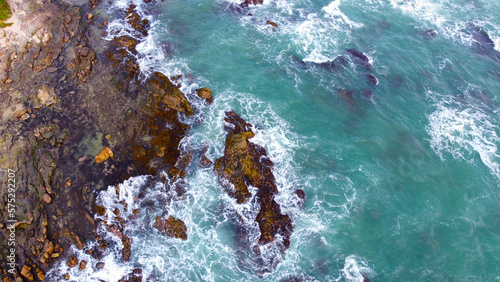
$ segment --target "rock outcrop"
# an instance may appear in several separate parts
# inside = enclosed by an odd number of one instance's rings
[[[55,1],[42,0],[37,2],[24,3],[17,9],[27,13],[17,25],[23,33],[9,34],[0,39],[0,131],[0,167],[16,170],[16,178],[16,275],[9,275],[7,264],[8,248],[0,249],[1,279],[40,279],[60,259],[69,259],[71,255],[68,251],[72,245],[82,250],[88,241],[96,240],[94,213],[105,212],[95,206],[95,193],[107,187],[122,182],[132,176],[147,174],[156,175],[158,170],[167,171],[173,167],[183,166],[185,162],[180,160],[179,143],[190,127],[180,121],[179,115],[191,116],[194,111],[180,88],[160,73],[153,73],[148,79],[138,80],[141,74],[134,56],[137,52],[134,48],[148,32],[149,23],[137,15],[134,6],[130,6],[123,15],[137,33],[139,39],[123,36],[107,41],[102,39],[107,35],[102,26],[110,19],[103,13],[97,11],[98,0],[78,8]],[[131,241],[121,223],[107,227],[120,238],[124,246],[122,257],[127,261],[131,255]],[[0,202],[0,220],[7,222],[6,196]],[[7,228],[0,228],[0,240],[8,238]],[[106,248],[106,242],[98,241],[100,245],[92,255],[99,256],[99,249]],[[56,279],[65,279],[63,274]]]
[[[278,192],[275,179],[272,171],[273,163],[267,155],[266,150],[260,146],[249,141],[254,135],[251,129],[251,124],[246,122],[234,112],[226,112],[225,120],[228,125],[226,129],[228,133],[226,138],[224,156],[216,160],[214,166],[215,171],[219,178],[221,184],[229,195],[236,199],[237,203],[243,203],[248,201],[251,196],[249,186],[257,187],[256,197],[260,209],[255,220],[258,224],[260,232],[260,236],[258,240],[258,245],[264,245],[275,241],[277,234],[283,239],[283,244],[282,253],[290,246],[290,237],[293,231],[292,221],[289,215],[281,213],[280,205],[273,198]]]

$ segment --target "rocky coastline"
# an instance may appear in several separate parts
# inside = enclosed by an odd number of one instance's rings
[[[144,80],[135,57],[137,44],[148,35],[149,22],[139,16],[134,5],[130,5],[121,15],[134,30],[134,36],[119,36],[107,41],[106,26],[111,17],[99,9],[99,1],[92,0],[87,3],[42,0],[35,2],[26,0],[12,3],[15,19],[10,29],[1,31],[0,58],[0,105],[2,116],[0,127],[1,168],[16,170],[15,272],[9,272],[9,248],[3,243],[0,250],[1,278],[5,281],[43,281],[46,273],[60,260],[67,261],[70,267],[87,268],[86,261],[78,261],[69,251],[72,245],[98,259],[100,250],[106,247],[106,242],[101,242],[98,248],[84,248],[88,242],[98,241],[97,228],[102,225],[122,240],[124,247],[122,251],[124,262],[130,257],[130,239],[124,232],[125,223],[133,218],[122,219],[117,213],[118,224],[110,224],[94,217],[107,213],[103,206],[96,205],[97,192],[135,176],[148,174],[162,182],[162,171],[166,171],[170,179],[177,180],[185,177],[187,168],[192,159],[191,153],[180,151],[179,144],[191,129],[179,118],[192,116],[195,111],[176,81],[182,74],[170,78],[156,71]],[[259,244],[271,243],[277,233],[285,237],[283,252],[289,245],[289,238],[293,228],[290,216],[281,214],[279,208],[272,198],[277,192],[270,170],[273,164],[269,161],[263,168],[262,181],[271,185],[259,195],[263,208],[257,220],[262,232]],[[170,217],[156,219],[155,227],[165,235],[186,240],[189,236],[183,221]],[[7,193],[2,193],[0,204],[0,220],[7,223]],[[194,93],[211,103],[213,99],[210,88],[201,88]],[[219,175],[227,173],[228,161],[219,159],[214,166]],[[3,242],[10,236],[8,226],[2,223],[0,227],[0,237]],[[124,277],[123,281],[140,281],[140,269]],[[254,159],[266,154],[263,148],[252,147]],[[212,161],[204,156],[201,166],[212,167]],[[60,272],[58,279],[70,279],[68,274]],[[235,118],[234,122],[245,122]]]

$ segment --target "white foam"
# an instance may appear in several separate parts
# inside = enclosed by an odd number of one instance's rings
[[[491,39],[495,42],[495,50],[500,50],[500,41],[498,31],[500,27],[498,24],[498,13],[492,12],[498,9],[493,2],[485,5],[493,6],[484,10],[478,9],[473,5],[464,5],[455,1],[443,0],[389,0],[390,5],[394,8],[400,10],[405,14],[410,16],[419,21],[423,24],[423,28],[429,28],[429,24],[437,29],[440,35],[442,35],[446,38],[459,42],[466,45],[471,45],[474,41],[471,35],[467,31],[467,23],[470,19],[479,27],[483,29],[489,34]],[[384,1],[379,1],[380,5],[384,6]]]
[[[318,14],[314,13],[308,14],[302,23],[296,26],[292,32],[296,45],[301,46],[305,56],[304,61],[318,62],[323,62],[329,60],[333,60],[340,51],[340,47],[351,41],[350,37],[353,29],[361,28],[363,24],[352,21],[349,17],[342,12],[340,8],[341,0],[335,0],[328,5],[322,8],[322,12]]]
[[[315,4],[307,0],[298,1],[282,0],[265,1],[263,5],[251,6],[252,17],[241,17],[240,22],[244,25],[256,30],[268,36],[275,37],[283,37],[287,40],[291,39],[300,50],[301,56],[306,61],[322,62],[334,59],[340,52],[343,45],[350,42],[352,30],[360,28],[364,25],[352,20],[341,10],[341,0],[334,0],[324,7],[319,11],[315,11]],[[265,24],[268,19],[278,24],[279,28],[273,29],[269,25]]]
[[[363,261],[352,255],[350,256],[346,257],[344,266],[342,270],[343,276],[346,280],[346,281],[355,282],[363,282],[364,280],[363,274],[371,274],[373,271],[368,267],[367,263]]]
[[[456,103],[449,97],[443,97],[430,91],[426,94],[433,100],[439,99],[435,105],[436,110],[428,116],[429,124],[426,129],[431,138],[431,147],[443,160],[447,153],[451,155],[456,159],[461,159],[472,163],[475,157],[479,156],[483,164],[487,166],[493,175],[500,178],[500,153],[498,150],[498,144],[500,144],[500,139],[496,132],[500,132],[500,127],[495,119],[484,110],[471,104],[461,105]]]

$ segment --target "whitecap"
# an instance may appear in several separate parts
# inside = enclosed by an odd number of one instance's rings
[[[500,144],[500,139],[498,135],[500,128],[497,121],[489,114],[484,110],[471,104],[461,105],[454,102],[451,97],[443,97],[429,90],[428,95],[432,100],[441,99],[435,105],[435,111],[428,115],[429,124],[426,129],[431,138],[430,143],[432,149],[444,160],[447,153],[454,158],[464,160],[468,162],[474,162],[475,157],[478,156],[483,164],[488,167],[492,174],[500,179],[500,153],[498,150],[498,144]]]

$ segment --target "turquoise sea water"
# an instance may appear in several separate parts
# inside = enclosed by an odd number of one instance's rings
[[[182,89],[200,109],[195,118],[185,120],[194,127],[182,148],[195,151],[209,145],[208,156],[213,160],[223,155],[225,135],[223,128],[224,111],[234,110],[255,127],[256,137],[252,140],[266,148],[275,165],[274,171],[280,192],[277,200],[295,221],[290,247],[275,270],[258,277],[259,267],[235,246],[234,215],[236,211],[251,223],[256,213],[251,203],[241,206],[223,192],[210,168],[200,170],[194,161],[189,170],[187,194],[181,199],[166,191],[162,184],[147,188],[146,200],[156,201],[153,209],[132,201],[144,179],[139,177],[124,183],[121,198],[147,212],[126,228],[132,239],[132,256],[129,264],[119,263],[119,251],[105,255],[106,267],[99,271],[89,268],[83,272],[72,271],[72,277],[115,281],[135,267],[143,268],[145,277],[152,273],[161,281],[230,281],[276,281],[293,276],[312,281],[363,281],[362,274],[374,281],[500,281],[500,95],[500,64],[490,56],[478,53],[468,24],[469,20],[487,32],[500,51],[500,2],[473,0],[361,0],[270,0],[241,14],[228,10],[228,2],[209,0],[168,0],[155,5],[150,38],[140,46],[141,65],[146,73],[150,67],[170,75],[183,74],[185,78]],[[188,225],[188,241],[165,238],[152,227],[155,216],[162,214],[164,209]],[[344,52],[354,47],[370,57],[371,71],[359,66]],[[216,101],[208,107],[195,97],[192,90],[204,86],[212,88]],[[315,64],[334,59],[341,54],[348,58],[347,66],[338,71],[332,71]],[[296,206],[291,199],[296,188],[304,189],[307,198],[303,210]],[[100,195],[100,202],[108,206],[117,205],[113,188]],[[378,86],[369,85],[365,77],[368,72],[378,78]],[[131,3],[124,0],[108,8],[110,13]],[[272,247],[260,250],[271,257],[275,255]],[[109,27],[123,30],[123,24],[117,21]],[[278,29],[266,24],[267,19],[276,22]],[[429,30],[435,31],[436,36],[421,34]],[[354,90],[351,96],[342,90]]]

